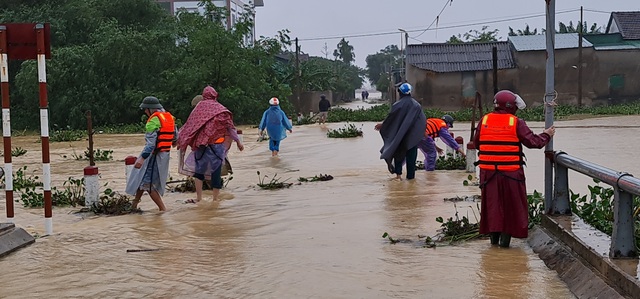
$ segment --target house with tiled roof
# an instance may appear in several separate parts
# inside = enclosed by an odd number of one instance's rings
[[[546,81],[546,35],[529,35],[527,36],[512,36],[506,41],[488,43],[440,44],[418,44],[408,45],[406,49],[407,81],[415,86],[413,95],[423,106],[451,110],[472,106],[476,93],[480,94],[486,104],[490,103],[494,92],[494,77],[498,89],[509,89],[518,93],[532,106],[543,104]],[[640,100],[640,56],[640,12],[613,12],[605,34],[584,35],[580,46],[580,37],[577,33],[555,34],[555,78],[556,102],[562,104],[604,105],[630,101]],[[578,66],[582,68],[582,91],[579,93],[579,85]],[[496,62],[494,71],[493,48],[496,48]]]
[[[612,12],[609,20],[607,26],[606,33],[620,33],[623,39],[628,40],[640,40],[640,11],[634,11],[630,12]]]
[[[503,75],[509,76],[516,71],[513,55],[508,42],[491,42],[487,43],[473,43],[455,44],[435,43],[408,45],[406,49],[407,69],[408,82],[414,85],[413,97],[426,107],[437,107],[447,110],[456,110],[461,107],[471,105],[475,97],[476,91],[486,96],[493,94],[493,48],[496,48],[498,76]]]

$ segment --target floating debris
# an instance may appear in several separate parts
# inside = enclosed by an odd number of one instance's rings
[[[260,177],[260,171],[256,171],[259,178],[259,183],[256,185],[260,187],[260,188],[270,190],[287,188],[291,187],[294,183],[286,183],[287,179],[284,181],[280,181],[280,178],[277,178],[277,173],[273,176],[269,182],[265,183],[264,180],[269,177],[266,174],[264,177]]]
[[[298,180],[300,182],[309,182],[322,181],[326,181],[333,180],[333,176],[326,174],[322,174],[312,177],[299,177]]]
[[[458,202],[462,201],[471,202],[477,202],[481,201],[481,195],[472,195],[470,196],[458,196],[450,198],[444,198],[444,201]]]

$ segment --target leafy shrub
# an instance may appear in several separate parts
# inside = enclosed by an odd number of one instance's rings
[[[358,137],[363,136],[363,131],[359,128],[352,124],[346,124],[345,127],[340,128],[333,130],[329,130],[326,135],[330,138],[345,138]]]
[[[115,192],[110,189],[106,189],[103,194],[96,203],[91,206],[90,210],[96,214],[115,215],[119,215],[133,213],[139,213],[143,212],[139,208],[133,209],[132,206],[132,201],[128,195]]]
[[[87,134],[83,131],[75,130],[54,130],[50,136],[49,141],[52,142],[65,142],[82,140],[86,135]]]
[[[105,150],[97,149],[95,150],[94,151],[94,161],[108,161],[113,160],[113,150]],[[72,155],[73,158],[77,160],[90,160],[90,154],[89,150],[85,150],[83,156],[77,155],[74,150],[74,152]]]

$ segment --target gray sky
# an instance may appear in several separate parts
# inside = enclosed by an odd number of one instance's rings
[[[325,56],[323,52],[326,43],[329,58],[333,58],[332,53],[342,36],[354,47],[357,66],[366,67],[366,56],[377,52],[390,44],[401,45],[402,33],[397,29],[401,28],[409,32],[409,44],[428,42],[442,43],[452,36],[472,30],[481,30],[483,24],[489,26],[488,30],[498,29],[499,40],[506,40],[509,26],[515,30],[523,29],[528,23],[532,30],[537,27],[539,32],[545,25],[545,13],[546,5],[544,0],[453,0],[449,5],[447,0],[325,0],[321,1],[307,0],[264,0],[266,6],[256,8],[256,36],[275,36],[279,30],[289,29],[291,38],[299,38],[302,51],[313,56]],[[572,20],[574,24],[580,20],[580,6],[584,6],[584,19],[590,27],[594,22],[605,29],[611,11],[640,11],[640,0],[556,0],[556,24],[561,21],[567,24]],[[440,14],[437,27],[434,20]],[[356,35],[369,35],[360,37],[349,37]]]

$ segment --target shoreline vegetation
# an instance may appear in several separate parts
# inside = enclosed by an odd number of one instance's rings
[[[577,120],[609,116],[634,115],[640,114],[640,101],[609,106],[581,107],[566,105],[560,105],[554,108],[554,117],[556,121],[571,120]],[[367,108],[352,109],[339,107],[333,108],[329,114],[327,121],[332,123],[343,122],[378,122],[384,120],[389,110],[389,105],[385,103]],[[95,134],[143,134],[144,122],[134,124],[118,124],[97,127],[94,131]],[[71,141],[76,141],[87,137],[87,130],[81,130],[53,128],[50,138],[50,142]],[[472,120],[473,112],[471,108],[466,108],[455,111],[445,111],[438,109],[428,109],[423,109],[427,117],[439,117],[445,114],[450,114],[457,122],[467,122]],[[544,121],[545,116],[543,106],[539,106],[518,111],[517,116],[527,121]],[[39,135],[40,131],[13,130],[12,136],[26,136]],[[294,122],[294,125],[301,125],[310,124],[315,122],[304,119],[300,122]],[[476,115],[476,121],[480,120],[480,116]],[[256,125],[254,124],[238,124],[242,125]],[[488,109],[482,113],[489,113]]]

